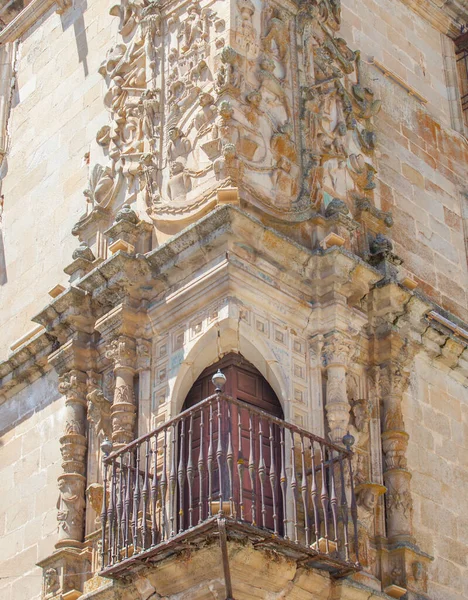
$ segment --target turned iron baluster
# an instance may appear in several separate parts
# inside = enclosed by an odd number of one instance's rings
[[[185,464],[184,462],[185,458],[184,454],[185,430],[185,417],[180,422],[180,437],[179,460],[178,470],[177,474],[178,478],[179,498],[179,534],[184,530],[184,500],[185,502],[184,494],[185,472]]]
[[[329,499],[327,487],[326,474],[326,470],[324,452],[323,446],[324,445],[320,444],[320,464],[322,481],[321,496],[321,502],[323,514],[324,526],[324,532],[326,553],[329,554],[330,550],[329,543],[328,512],[329,508]]]
[[[213,464],[213,407],[212,402],[210,402],[209,409],[209,440],[207,461],[208,471],[208,498],[207,496],[208,504],[208,518],[212,517],[212,486]]]
[[[198,461],[199,490],[199,500],[198,504],[199,512],[199,518],[198,522],[201,523],[203,520],[203,497],[204,485],[203,487],[205,467],[204,450],[204,407],[200,407],[200,445]]]
[[[147,513],[148,509],[149,489],[149,469],[150,441],[148,437],[146,440],[146,448],[144,478],[143,482],[142,495],[142,530],[141,534],[142,540],[142,547],[144,550],[147,546]]]
[[[120,556],[121,551],[124,537],[124,533],[122,524],[123,522],[123,508],[124,504],[123,487],[123,481],[124,477],[123,472],[123,458],[121,453],[118,458],[119,469],[118,470],[118,487],[116,509],[116,540],[117,556]]]
[[[160,484],[161,494],[161,503],[162,525],[162,539],[167,540],[169,536],[168,533],[167,508],[166,509],[168,484],[167,477],[167,430],[165,427],[164,431],[163,452],[163,458],[161,478]]]
[[[114,521],[115,515],[115,497],[116,475],[116,465],[113,459],[111,465],[112,470],[111,475],[111,486],[108,510],[108,516],[107,520],[109,525],[109,536],[108,559],[108,565],[113,564],[114,554],[114,543],[115,525]]]
[[[294,539],[295,543],[298,543],[298,532],[297,509],[297,485],[296,472],[295,451],[295,447],[294,434],[293,430],[290,430],[291,454],[291,480],[290,484],[292,496],[293,519],[294,525]]]
[[[152,517],[151,522],[151,545],[155,546],[157,542],[157,507],[158,485],[157,460],[158,442],[158,433],[154,436],[153,461],[153,477],[150,490],[151,498],[151,513]]]
[[[273,424],[270,420],[269,425],[269,432],[270,454],[270,466],[269,477],[272,494],[272,508],[273,514],[274,534],[278,536],[278,522],[276,488],[276,483],[275,454],[274,441],[273,428]]]
[[[314,525],[315,543],[318,549],[319,545],[320,531],[320,515],[319,511],[318,490],[316,472],[317,468],[315,462],[315,448],[314,443],[315,442],[311,441],[310,451],[311,451],[312,474],[311,493],[311,498],[313,510],[314,520]]]
[[[282,495],[283,511],[283,525],[284,535],[285,539],[289,539],[288,531],[287,528],[288,524],[287,513],[287,476],[285,462],[286,457],[285,438],[285,432],[284,427],[281,427],[280,432],[281,465],[280,479],[280,483]]]
[[[103,464],[103,497],[102,508],[100,517],[101,523],[101,567],[104,568],[105,567],[106,547],[106,538],[107,516],[107,482],[108,468],[108,464],[104,459]],[[110,527],[108,534],[110,537]]]
[[[126,484],[124,508],[124,535],[125,553],[125,557],[128,558],[129,556],[129,548],[130,542],[129,538],[130,532],[130,521],[132,493],[131,465],[131,457],[130,453],[127,453],[128,459],[128,465],[126,465]]]
[[[254,441],[254,429],[253,420],[254,418],[250,410],[249,413],[249,439],[250,443],[249,454],[249,473],[251,485],[251,519],[252,525],[256,525],[256,508],[255,477],[255,464]]]
[[[138,517],[141,494],[140,485],[140,473],[139,469],[140,461],[140,447],[138,444],[135,448],[135,481],[133,501],[133,516],[132,520],[133,538],[133,554],[137,553],[138,549],[138,535],[139,531],[138,522]]]
[[[351,460],[352,456],[350,452],[348,455],[349,473],[350,478],[351,506],[351,515],[353,524],[354,534],[354,546],[356,558],[356,565],[360,566],[359,556],[358,539],[358,518],[357,507],[354,488],[353,474]]]
[[[188,436],[188,454],[187,467],[186,474],[187,472],[188,495],[188,500],[189,528],[193,528],[193,490],[194,472],[192,455],[193,435],[193,413],[190,413],[189,427]],[[200,442],[201,445],[201,439]]]
[[[239,480],[239,504],[240,520],[245,520],[244,510],[243,491],[244,464],[245,462],[243,457],[242,448],[242,434],[241,407],[237,406],[238,426],[238,445],[237,468]]]
[[[171,530],[170,536],[173,537],[175,534],[175,529],[174,525],[175,517],[176,488],[177,481],[176,470],[176,447],[177,439],[176,432],[178,428],[178,423],[174,423],[172,426],[172,434],[171,443],[172,447],[171,452],[171,466],[169,480],[170,493],[169,502]]]
[[[309,525],[308,502],[307,476],[306,465],[305,448],[303,435],[300,436],[301,446],[301,452],[302,474],[301,488],[302,502],[304,514],[304,519],[305,541],[306,546],[309,546],[310,542],[310,529]]]
[[[219,514],[221,515],[223,512],[223,466],[222,429],[222,421],[221,406],[220,395],[218,392],[217,397],[217,410],[218,432],[217,450],[216,455],[218,467],[219,493]]]
[[[340,477],[341,483],[341,513],[343,525],[344,540],[345,554],[345,560],[349,562],[350,558],[349,546],[348,529],[348,507],[345,484],[343,461],[343,457],[341,451],[339,454]]]
[[[233,481],[234,477],[233,470],[233,457],[232,430],[232,420],[231,407],[230,403],[227,404],[228,416],[228,440],[226,456],[226,460],[228,469],[229,487],[229,497],[230,513],[230,517],[234,517],[234,504]]]
[[[260,496],[261,504],[262,526],[264,529],[266,526],[266,515],[265,496],[265,492],[264,487],[266,475],[266,468],[264,459],[263,454],[263,441],[262,418],[260,417],[258,418],[259,428],[259,451],[258,472],[258,476],[260,483]]]
[[[332,517],[334,532],[334,540],[335,550],[338,550],[338,500],[336,492],[335,481],[335,475],[334,471],[335,467],[334,460],[333,451],[331,448],[329,451],[329,460],[330,464],[329,468],[330,480],[330,502]]]

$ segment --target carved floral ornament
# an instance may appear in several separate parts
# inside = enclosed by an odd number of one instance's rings
[[[130,195],[143,197],[149,216],[156,221],[185,219],[206,209],[215,199],[218,188],[237,186],[245,199],[266,212],[294,222],[340,203],[342,212],[354,210],[356,199],[372,202],[375,172],[372,158],[376,142],[373,120],[381,105],[363,81],[359,52],[351,50],[337,34],[340,23],[340,3],[336,0],[303,0],[296,5],[267,0],[256,6],[251,0],[234,0],[230,24],[220,17],[228,13],[220,0],[190,3],[179,7],[162,5],[158,0],[123,0],[110,10],[119,20],[119,41],[108,53],[99,70],[108,84],[104,101],[111,119],[98,130],[96,139],[101,155],[92,167],[86,195],[90,206],[81,223],[89,221],[93,213],[110,210],[118,197],[121,205]]]

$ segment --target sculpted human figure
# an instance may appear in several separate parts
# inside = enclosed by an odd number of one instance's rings
[[[169,142],[167,150],[167,154],[170,161],[178,161],[184,165],[187,156],[191,149],[191,145],[190,141],[184,136],[181,130],[177,127],[171,127],[169,130]]]
[[[182,52],[187,52],[195,41],[206,38],[206,35],[201,10],[199,6],[195,4],[189,5],[187,16],[182,26]]]
[[[222,101],[219,107],[219,116],[217,117],[213,131],[213,139],[219,138],[222,146],[229,144],[236,146],[239,140],[239,129],[232,119],[234,111],[232,105],[227,101]]]
[[[214,100],[212,95],[208,93],[202,93],[199,97],[199,104],[201,109],[195,117],[194,122],[196,129],[200,130],[205,127],[212,123],[217,114],[217,110],[214,104]]]
[[[176,161],[171,164],[171,170],[170,174],[171,176],[168,183],[167,190],[168,196],[170,200],[184,200],[188,191],[191,189],[191,179],[189,175],[184,172],[184,163]]]

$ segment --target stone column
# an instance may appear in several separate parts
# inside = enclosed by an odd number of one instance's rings
[[[138,403],[139,411],[138,436],[148,433],[151,429],[151,342],[140,337],[137,341],[136,354],[137,352],[136,366],[139,378],[139,396]]]
[[[349,358],[354,350],[352,339],[340,332],[336,331],[325,337],[322,353],[323,361],[327,376],[325,412],[326,411],[330,440],[335,443],[342,443],[342,439],[348,430],[350,415],[350,406],[347,393],[346,376]]]
[[[401,366],[394,362],[390,362],[381,369],[380,378],[380,389],[383,406],[383,422],[382,445],[384,457],[384,482],[387,489],[386,497],[387,515],[387,536],[391,542],[409,541],[412,533],[412,499],[410,489],[411,474],[407,468],[406,453],[409,435],[405,432],[401,406],[403,393],[408,379]]]
[[[86,432],[86,408],[87,404],[86,395],[86,374],[77,370],[71,370],[59,377],[59,390],[65,397],[66,416],[65,433],[60,439],[62,459],[62,473],[58,478],[58,483],[60,494],[57,506],[58,510],[59,536],[55,548],[81,548],[83,539],[85,502],[86,468],[86,453],[87,449]]]
[[[113,449],[116,450],[131,442],[135,436],[136,407],[134,393],[134,377],[136,370],[136,346],[135,339],[127,335],[120,335],[109,343],[106,350],[106,357],[114,362],[115,388],[113,402],[111,410],[112,422],[112,435]]]

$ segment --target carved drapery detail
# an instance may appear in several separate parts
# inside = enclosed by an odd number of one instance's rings
[[[85,435],[86,413],[86,374],[76,370],[71,370],[59,377],[59,392],[65,396],[65,432],[60,439],[62,459],[62,473],[58,479],[58,485],[60,492],[57,504],[59,532],[56,548],[75,547],[80,547],[83,536],[85,503],[84,496],[85,485],[87,440]]]

